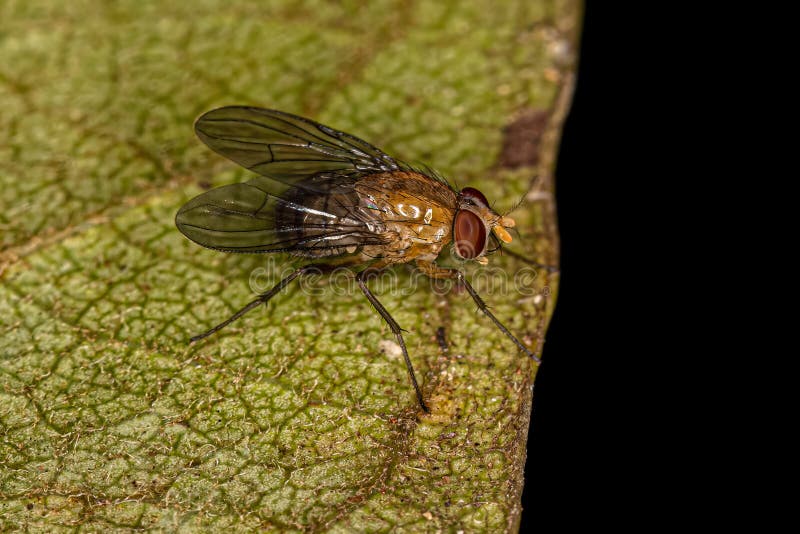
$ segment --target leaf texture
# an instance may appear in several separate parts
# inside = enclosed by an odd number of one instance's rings
[[[558,243],[552,198],[552,170],[559,129],[569,100],[581,5],[569,0],[514,1],[502,10],[489,0],[349,3],[277,1],[259,4],[207,0],[192,3],[126,2],[107,3],[9,0],[0,4],[0,335],[0,530],[125,532],[137,529],[196,531],[514,531],[517,527],[535,366],[515,349],[461,291],[445,291],[399,267],[372,287],[401,326],[433,414],[421,415],[391,333],[351,282],[340,278],[304,281],[212,338],[191,346],[186,341],[229,315],[295,265],[284,256],[231,255],[200,248],[178,233],[173,220],[179,207],[208,187],[251,180],[255,175],[214,154],[195,138],[192,126],[198,114],[218,106],[236,104],[283,109],[353,133],[402,160],[430,164],[459,187],[478,187],[501,213],[527,198],[514,214],[519,232],[510,248],[542,262],[557,265]],[[558,275],[536,270],[510,256],[493,255],[488,268],[470,270],[470,277],[500,320],[534,346],[541,341],[556,295]],[[503,166],[504,128],[529,109],[548,114],[536,166]],[[444,327],[448,351],[437,344],[437,328]]]

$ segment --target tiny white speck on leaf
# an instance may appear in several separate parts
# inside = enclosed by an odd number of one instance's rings
[[[400,346],[396,342],[389,340],[381,340],[379,343],[379,349],[383,352],[390,356],[402,356],[402,350]]]

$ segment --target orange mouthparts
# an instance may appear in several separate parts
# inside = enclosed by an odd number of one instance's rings
[[[501,217],[499,223],[493,227],[493,231],[500,240],[506,243],[510,243],[512,239],[511,235],[507,232],[505,228],[512,228],[515,226],[515,222],[512,218],[508,217]]]

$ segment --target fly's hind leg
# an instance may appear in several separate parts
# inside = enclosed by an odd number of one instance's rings
[[[263,304],[266,305],[272,297],[276,295],[297,277],[316,269],[327,269],[328,265],[321,265],[309,264],[295,270],[279,282],[270,290],[260,295],[226,320],[202,334],[197,335],[190,338],[190,343],[196,342],[209,336],[217,332],[258,306]]]
[[[493,314],[483,300],[477,293],[460,270],[444,268],[438,266],[431,262],[420,260],[416,260],[417,267],[426,275],[435,279],[453,279],[462,284],[473,299],[478,307],[498,328],[503,333],[510,339],[528,356],[532,358],[535,362],[540,363],[540,358],[534,354],[505,327]]]

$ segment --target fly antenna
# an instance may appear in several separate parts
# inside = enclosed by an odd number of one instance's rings
[[[523,205],[525,201],[525,197],[523,196],[519,198],[519,200],[512,206],[513,207],[503,214],[503,216],[506,216],[512,213],[518,209]]]

